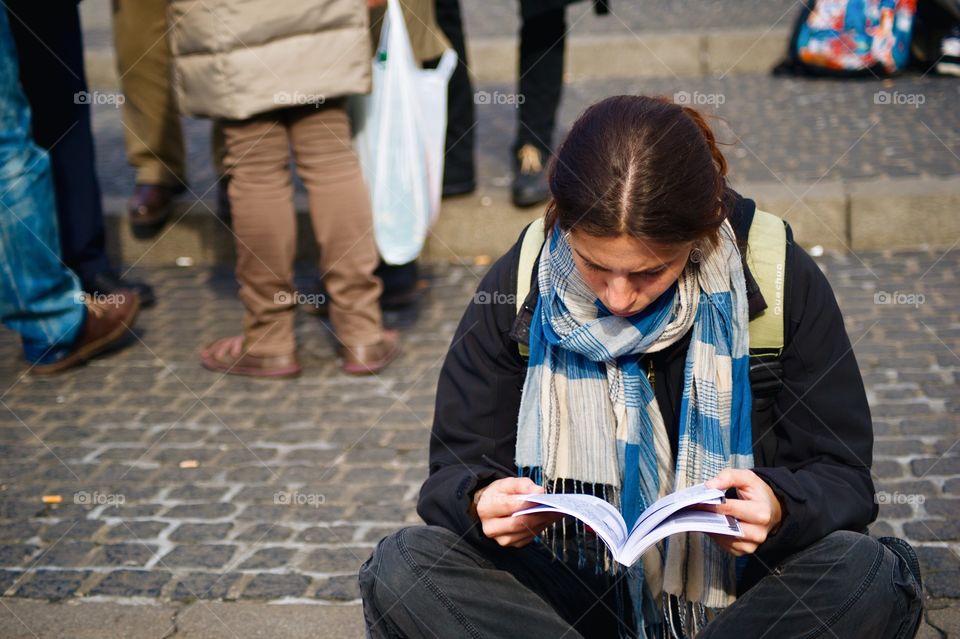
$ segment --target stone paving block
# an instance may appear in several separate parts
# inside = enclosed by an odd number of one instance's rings
[[[228,522],[222,523],[200,524],[187,523],[179,526],[167,537],[172,541],[178,542],[195,543],[209,541],[221,540],[225,538],[234,525]]]
[[[338,601],[350,601],[360,599],[360,594],[358,578],[356,575],[333,576],[327,579],[319,581],[314,596],[319,599]]]
[[[297,535],[296,540],[301,542],[313,544],[342,544],[351,541],[355,532],[356,528],[351,526],[335,526],[321,525],[306,528]]]
[[[262,573],[257,575],[248,583],[241,596],[245,599],[273,599],[285,597],[298,597],[303,595],[310,581],[307,577],[297,574],[280,574]]]
[[[236,519],[243,521],[259,521],[276,522],[287,518],[290,514],[292,509],[288,505],[270,504],[252,504],[247,506],[240,512],[236,515]]]
[[[113,526],[106,532],[105,537],[111,540],[121,540],[125,539],[138,540],[143,540],[155,538],[170,525],[165,521],[128,521],[122,522]]]
[[[16,501],[2,501],[0,504],[0,517],[11,519],[20,519],[34,516],[43,510],[42,504]]]
[[[235,537],[236,541],[243,541],[259,543],[268,543],[288,540],[293,533],[292,529],[286,526],[266,523],[261,523],[250,526],[246,528]]]
[[[924,575],[934,572],[946,570],[960,571],[960,553],[945,547],[940,547],[920,545],[915,547]]]
[[[285,508],[290,520],[302,523],[326,523],[341,520],[347,517],[350,511],[349,507],[333,504],[324,503],[317,506],[306,505],[298,506],[283,506],[279,508]]]
[[[0,569],[0,596],[20,577],[22,573],[15,571]]]
[[[230,588],[242,576],[238,573],[222,574],[218,573],[193,573],[176,579],[176,585],[171,596],[174,600],[186,600],[199,599],[204,600],[227,598]]]
[[[360,504],[354,509],[353,518],[359,521],[382,522],[402,522],[408,520],[411,515],[414,511],[415,504],[411,502],[410,504],[394,502],[383,504]]]
[[[151,559],[157,550],[157,546],[141,543],[124,543],[120,544],[107,544],[101,547],[97,555],[91,562],[95,565],[126,566],[142,567]]]
[[[955,599],[960,598],[960,571],[956,570],[942,571],[931,574],[924,579],[924,587],[932,597],[941,598],[951,598]]]
[[[410,491],[411,485],[404,483],[402,484],[396,484],[386,485],[379,487],[375,490],[370,490],[366,485],[360,485],[353,487],[350,491],[350,500],[355,503],[361,504],[390,503],[401,502]]]
[[[174,519],[216,519],[229,516],[235,512],[236,508],[233,504],[218,502],[219,503],[186,504],[175,506],[169,509],[163,516]]]
[[[58,600],[72,596],[90,573],[86,571],[37,570],[30,572],[29,577],[20,582],[15,595],[22,597],[53,600]]]
[[[8,566],[8,567],[29,565],[29,560],[38,550],[37,546],[26,544],[2,544],[0,547],[0,566]]]
[[[960,541],[960,521],[950,521],[927,519],[915,522],[908,522],[904,524],[904,530],[910,538],[922,541]]]
[[[288,565],[291,559],[296,553],[296,549],[277,547],[269,547],[258,550],[250,557],[243,562],[239,567],[242,570],[263,570],[282,567]]]
[[[332,573],[351,573],[356,574],[361,563],[369,558],[372,548],[355,546],[340,548],[319,548],[311,551],[300,564],[303,569],[311,572]]]
[[[171,579],[171,573],[164,571],[152,570],[148,571],[142,570],[118,570],[109,573],[96,585],[89,592],[92,597],[97,595],[123,597],[158,597],[164,586]]]
[[[236,550],[236,546],[224,544],[204,544],[200,545],[179,545],[161,558],[160,563],[166,567],[188,567],[219,568],[228,562],[233,556]]]
[[[936,498],[925,500],[924,507],[929,515],[942,517],[956,520],[960,519],[960,499],[943,499]]]
[[[40,528],[40,524],[29,521],[15,521],[12,522],[0,524],[0,540],[5,541],[24,541],[37,534]]]
[[[349,485],[356,484],[370,484],[385,485],[395,483],[398,478],[398,470],[391,468],[386,468],[374,466],[367,466],[365,467],[356,467],[348,469],[342,478],[343,482]]]
[[[47,566],[70,567],[82,565],[90,552],[97,546],[93,543],[86,541],[60,541],[62,542],[45,547],[33,559],[31,563],[37,566]],[[4,563],[0,559],[0,564]]]
[[[928,475],[935,476],[955,476],[960,475],[960,456],[939,456],[941,457],[917,459],[911,462],[911,467],[914,474],[918,477],[924,477]]]
[[[204,486],[193,484],[187,484],[187,485],[176,487],[168,493],[167,497],[172,500],[193,501],[215,501],[224,495],[228,489],[224,486]]]

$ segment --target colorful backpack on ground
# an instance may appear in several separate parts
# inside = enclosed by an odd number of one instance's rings
[[[810,73],[829,75],[889,75],[902,70],[909,61],[911,36],[917,9],[917,0],[814,0],[805,7],[798,20],[791,44],[790,59]]]

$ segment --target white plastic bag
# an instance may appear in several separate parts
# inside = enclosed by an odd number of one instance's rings
[[[415,260],[421,252],[427,233],[439,214],[446,128],[447,86],[457,62],[456,54],[450,49],[444,52],[437,69],[421,69],[414,59],[399,0],[389,0],[377,53],[373,63],[372,90],[370,95],[357,97],[352,104],[356,132],[355,145],[372,201],[375,239],[381,256],[388,264],[403,264]]]

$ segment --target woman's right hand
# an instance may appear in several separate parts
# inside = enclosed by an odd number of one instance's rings
[[[484,535],[496,541],[500,546],[519,548],[526,545],[547,526],[563,517],[562,513],[537,513],[513,517],[513,513],[538,504],[518,499],[519,495],[544,493],[544,489],[530,479],[512,477],[497,480],[477,491],[474,495],[475,512],[481,524]]]

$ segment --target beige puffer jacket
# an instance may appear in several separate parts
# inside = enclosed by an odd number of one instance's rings
[[[174,59],[174,82],[181,112],[187,115],[231,119],[245,119],[262,112],[369,91],[371,61],[366,0],[171,0],[168,11],[171,49]]]

